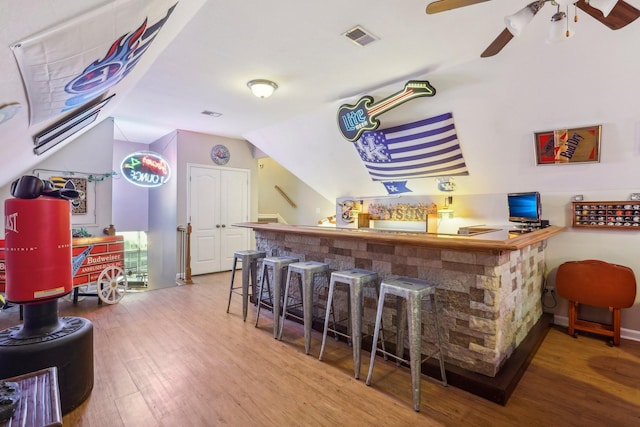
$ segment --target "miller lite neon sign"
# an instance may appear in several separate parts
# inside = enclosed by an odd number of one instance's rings
[[[121,172],[125,179],[133,184],[143,187],[158,187],[168,182],[171,175],[171,171],[169,163],[159,154],[151,152],[135,152],[125,157],[121,164]]]

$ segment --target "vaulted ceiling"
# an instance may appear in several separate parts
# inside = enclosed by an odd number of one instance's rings
[[[326,128],[332,128],[328,138],[340,140],[333,119],[328,123],[314,123],[314,112],[321,109],[333,110],[342,103],[353,103],[365,94],[381,98],[401,88],[408,79],[428,79],[433,75],[443,76],[447,70],[466,64],[485,64],[489,67],[507,63],[526,63],[533,49],[543,49],[549,21],[556,8],[549,3],[537,15],[523,37],[512,40],[497,57],[481,59],[480,54],[505,29],[504,18],[527,4],[528,0],[494,0],[433,15],[424,13],[429,0],[327,0],[319,2],[280,0],[276,2],[220,0],[179,0],[175,10],[134,72],[114,88],[115,95],[100,117],[114,116],[116,138],[136,142],[151,142],[177,129],[249,140],[270,155],[269,135],[288,135],[285,131],[264,132],[294,123],[309,133],[304,137],[312,140],[317,130],[326,143]],[[0,53],[0,106],[15,103],[22,105],[15,117],[0,126],[0,141],[4,153],[0,161],[0,183],[5,183],[40,160],[32,154],[32,136],[51,123],[30,124],[28,115],[29,107],[18,68],[10,46],[106,4],[140,0],[70,2],[66,0],[0,0],[0,39],[3,47]],[[596,45],[593,37],[580,40],[581,34],[613,32],[580,11],[576,35],[566,43],[573,43],[574,48],[593,53],[601,49],[616,49],[609,33]],[[251,94],[245,83],[256,78],[272,79],[280,87],[270,99],[259,99]],[[365,47],[357,46],[343,34],[358,24],[378,39]],[[640,25],[636,23],[614,33],[627,38],[640,32],[628,28]],[[438,89],[457,84],[455,75],[440,79]],[[635,52],[627,52],[629,61],[637,61]],[[628,0],[630,4],[640,8],[640,0]],[[203,115],[203,111],[219,113],[218,117]],[[548,63],[550,71],[559,64]],[[321,142],[307,141],[313,147]]]

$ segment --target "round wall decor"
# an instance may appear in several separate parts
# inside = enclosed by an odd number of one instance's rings
[[[215,163],[219,165],[223,165],[227,163],[230,159],[230,153],[227,147],[223,145],[217,145],[212,148],[211,153],[211,158]]]

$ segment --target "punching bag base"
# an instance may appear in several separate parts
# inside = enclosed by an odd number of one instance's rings
[[[93,387],[94,379],[93,354],[93,324],[87,319],[76,317],[61,317],[59,321],[60,326],[53,332],[37,336],[22,333],[23,324],[0,331],[0,378],[7,378],[25,374],[54,366],[57,366],[59,391],[62,414],[66,414],[81,404],[89,395]]]

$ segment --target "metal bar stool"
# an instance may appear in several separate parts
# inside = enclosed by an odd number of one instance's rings
[[[243,321],[246,321],[249,297],[249,286],[251,281],[252,290],[256,288],[257,284],[257,278],[258,264],[259,260],[265,258],[266,254],[264,251],[253,250],[235,251],[234,254],[234,259],[230,284],[229,298],[228,302],[227,313],[229,313],[231,299],[233,292],[242,294]],[[234,287],[234,283],[237,261],[240,260],[242,264],[242,283],[241,287]],[[241,288],[241,293],[236,290]]]
[[[328,264],[314,261],[305,261],[296,263],[289,264],[285,288],[282,316],[278,339],[281,340],[286,318],[291,315],[288,311],[288,298],[290,285],[293,275],[299,275],[299,279],[302,296],[303,319],[305,346],[305,353],[310,354],[312,319],[313,287],[316,275],[320,275],[324,276],[328,284],[329,281],[329,268]]]
[[[401,277],[394,279],[386,279],[381,282],[376,318],[369,370],[366,384],[370,385],[372,377],[376,353],[380,350],[383,354],[393,357],[399,362],[408,362],[411,369],[414,411],[420,411],[421,389],[421,374],[422,354],[422,332],[421,328],[422,316],[422,300],[427,297],[431,298],[432,314],[436,332],[437,350],[426,358],[426,360],[438,354],[441,374],[441,384],[447,387],[447,382],[444,364],[444,359],[440,339],[435,285],[423,280],[412,278]],[[378,348],[378,333],[380,329],[385,297],[388,294],[397,296],[397,326],[398,330],[396,348],[396,356]],[[409,361],[403,359],[404,345],[404,326],[408,322],[409,346]],[[401,308],[402,302],[406,302],[406,313]]]
[[[349,320],[347,334],[341,333],[335,329],[331,329],[334,334],[344,336],[352,341],[355,379],[359,379],[361,363],[362,323],[363,303],[363,287],[367,284],[373,284],[378,295],[378,274],[372,271],[354,268],[349,270],[339,271],[332,272],[329,288],[322,342],[319,358],[321,361],[323,356],[329,324],[329,318],[332,310],[333,296],[336,283],[345,284],[349,285]]]
[[[284,256],[265,257],[262,262],[262,271],[257,301],[258,305],[255,325],[257,328],[262,305],[273,309],[273,334],[274,338],[278,338],[282,295],[281,291],[284,286],[285,274],[283,274],[291,263],[299,262],[299,258]],[[269,296],[270,304],[266,303],[262,300],[264,289],[265,280],[267,283],[267,288]],[[269,269],[271,270],[273,279],[273,295],[271,291],[271,285],[269,282]]]

